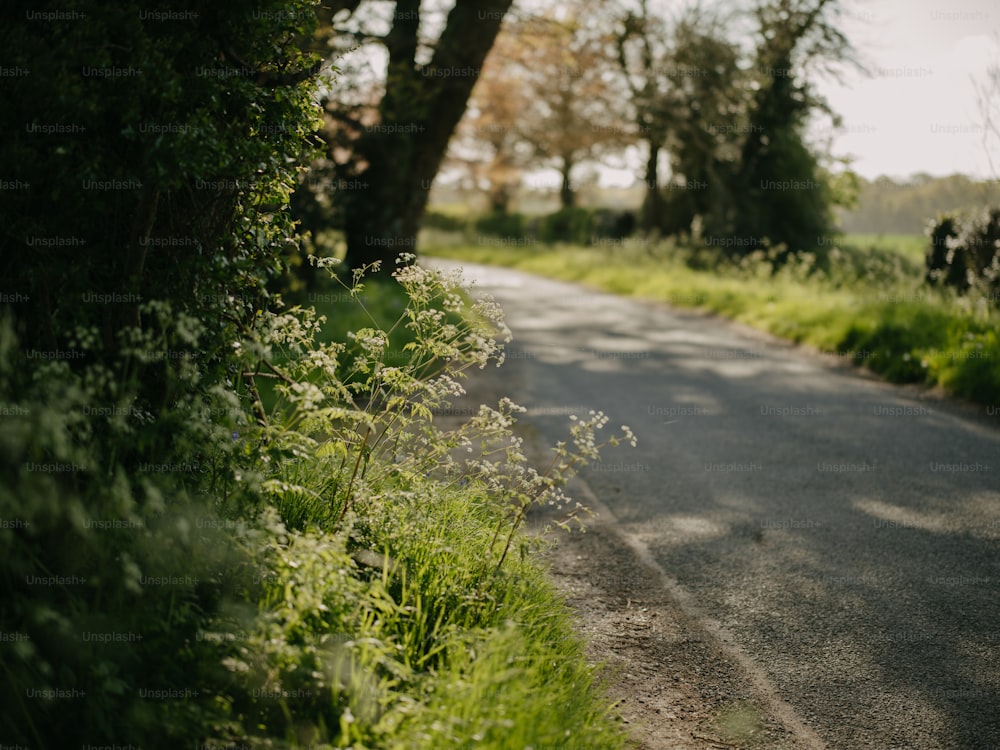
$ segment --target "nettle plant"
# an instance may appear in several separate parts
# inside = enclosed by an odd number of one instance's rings
[[[585,418],[572,417],[569,439],[556,444],[550,464],[541,472],[529,465],[521,438],[513,433],[518,414],[526,410],[505,397],[494,407],[481,405],[475,415],[457,427],[441,427],[434,419],[466,392],[461,383],[471,368],[503,363],[503,344],[511,339],[500,307],[488,297],[471,302],[458,271],[444,272],[419,266],[412,255],[401,255],[393,277],[404,289],[407,302],[393,324],[383,327],[369,314],[372,325],[349,333],[346,341],[321,344],[318,335],[326,320],[312,308],[295,307],[280,312],[260,314],[244,342],[237,345],[243,356],[243,374],[251,393],[257,394],[258,425],[248,441],[268,477],[262,485],[292,529],[313,523],[329,531],[353,534],[359,525],[378,522],[378,513],[391,513],[393,495],[430,480],[449,487],[466,486],[501,503],[505,513],[484,553],[485,568],[500,569],[531,506],[549,505],[565,512],[557,526],[579,525],[588,509],[565,495],[563,488],[581,464],[597,459],[602,448],[637,441],[628,426],[601,441],[598,436],[610,420],[603,413],[592,411]],[[331,274],[367,313],[362,296],[365,275],[375,267],[356,268],[349,282]],[[261,379],[272,379],[277,398],[268,410],[259,397]],[[337,259],[311,259],[323,268],[336,265]]]

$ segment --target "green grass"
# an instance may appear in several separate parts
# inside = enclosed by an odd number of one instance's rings
[[[355,296],[330,279],[323,279],[313,292],[302,291],[285,295],[286,306],[314,307],[316,314],[327,318],[315,339],[320,343],[342,343],[348,347],[338,372],[345,380],[353,362],[353,346],[351,334],[365,328],[377,328],[386,332],[393,328],[408,302],[406,291],[393,279],[372,278],[366,281]],[[384,363],[389,366],[400,366],[409,361],[411,354],[403,348],[414,340],[412,332],[400,324],[393,332],[393,345],[385,354]],[[274,380],[263,378],[257,384],[265,411],[270,412],[277,400]],[[448,314],[446,322],[457,322],[456,316]],[[287,360],[278,358],[279,364]]]
[[[286,695],[279,708],[272,699],[233,699],[242,723],[266,726],[268,734],[303,744],[336,742],[336,747],[405,748],[409,750],[448,748],[506,749],[532,747],[612,749],[624,747],[624,735],[609,715],[610,705],[598,687],[596,668],[586,663],[581,639],[573,632],[569,611],[533,559],[534,543],[524,536],[516,553],[498,570],[485,555],[505,514],[476,484],[451,488],[429,479],[382,487],[380,492],[357,507],[350,533],[330,533],[332,516],[328,506],[319,500],[328,469],[321,457],[288,466],[288,481],[303,482],[318,493],[309,502],[292,499],[283,509],[309,530],[298,532],[268,560],[262,623],[247,639],[250,654],[241,670],[247,685],[266,685],[265,695]]]
[[[853,246],[903,254],[922,261],[927,245],[927,238],[922,235],[878,234],[858,234],[845,235],[845,241]]]
[[[594,248],[537,245],[504,248],[438,244],[425,251],[430,255],[516,268],[556,278],[578,282],[602,290],[716,313],[865,366],[892,381],[937,385],[960,397],[982,403],[994,403],[1000,393],[1000,344],[997,333],[1000,315],[983,301],[963,299],[933,290],[923,285],[923,238],[859,236],[841,238],[803,261],[774,272],[763,259],[726,260],[710,249],[695,249],[668,243],[653,245],[634,242]]]

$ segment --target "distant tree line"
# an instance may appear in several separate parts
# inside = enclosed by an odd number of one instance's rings
[[[925,174],[919,174],[898,181],[884,176],[869,181],[859,177],[856,205],[840,211],[840,229],[847,233],[920,234],[925,232],[929,223],[941,212],[981,207],[998,196],[998,186],[995,181],[978,181],[962,175],[935,177]]]
[[[637,219],[644,234],[699,234],[744,251],[782,244],[792,250],[811,247],[832,228],[832,206],[839,194],[826,172],[824,157],[805,142],[804,130],[808,117],[827,108],[808,81],[815,68],[849,62],[853,50],[838,29],[839,4],[825,0],[767,0],[739,13],[723,14],[695,4],[668,16],[644,0],[556,5],[537,16],[519,17],[506,26],[479,80],[452,151],[458,162],[470,165],[471,184],[489,194],[492,211],[505,212],[513,189],[524,172],[550,165],[561,173],[560,198],[563,212],[575,207],[577,167],[590,160],[618,166],[626,148],[644,154],[645,196]],[[525,102],[519,106],[494,106],[500,103]],[[738,37],[752,39],[748,48]]]

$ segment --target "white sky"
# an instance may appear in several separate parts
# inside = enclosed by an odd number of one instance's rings
[[[971,78],[975,73],[981,80],[987,67],[1000,64],[1000,2],[992,0],[845,0],[844,29],[872,72],[870,79],[849,70],[842,85],[829,80],[817,81],[817,88],[843,118],[845,132],[833,137],[834,154],[855,156],[852,168],[867,179],[883,174],[901,178],[921,171],[940,176],[958,172],[981,178],[1000,178],[989,171],[982,126]],[[994,163],[1000,168],[999,144],[993,143]]]

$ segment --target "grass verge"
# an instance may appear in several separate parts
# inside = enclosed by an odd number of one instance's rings
[[[484,551],[499,520],[495,505],[476,488],[447,489],[431,481],[396,487],[358,509],[349,533],[329,534],[325,510],[299,519],[305,528],[287,537],[289,544],[271,544],[260,561],[267,573],[256,597],[264,606],[230,658],[241,687],[233,692],[233,715],[243,727],[261,727],[261,737],[243,736],[244,741],[276,736],[297,747],[414,748],[622,748],[621,731],[608,717],[592,666],[586,664],[580,639],[573,633],[568,611],[526,548],[499,571],[484,568]],[[318,462],[298,469],[319,482],[325,473]]]
[[[620,748],[624,743],[573,628],[567,607],[547,582],[532,554],[538,541],[518,533],[523,511],[546,481],[514,480],[505,473],[519,455],[503,411],[486,411],[456,432],[433,425],[434,410],[445,404],[462,369],[493,348],[486,336],[488,310],[422,270],[414,270],[404,282],[374,283],[345,296],[317,296],[311,300],[331,322],[322,331],[281,318],[273,327],[283,356],[268,360],[278,383],[270,389],[272,423],[263,442],[268,469],[264,543],[251,533],[244,551],[258,572],[243,597],[258,606],[224,661],[236,683],[224,696],[240,741],[251,744],[279,737],[291,747],[410,748]],[[450,455],[480,440],[507,458],[457,461]],[[340,402],[335,408],[323,405],[324,392]],[[220,632],[232,631],[232,622],[221,621]]]
[[[439,243],[427,250],[428,255],[515,268],[551,277],[582,283],[601,290],[715,313],[860,364],[895,382],[937,385],[955,395],[980,403],[995,403],[1000,392],[1000,315],[984,301],[963,299],[922,286],[922,263],[912,238],[895,249],[892,238],[852,238],[773,273],[770,263],[758,255],[738,262],[725,259],[717,250],[687,248],[668,243],[653,246],[628,242],[593,248],[569,246],[492,247]]]

